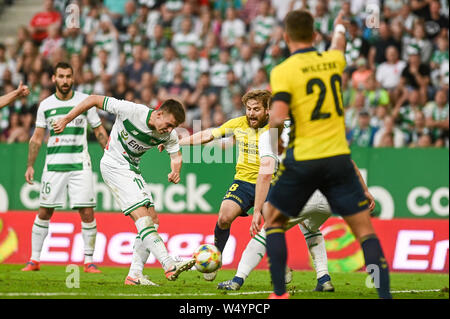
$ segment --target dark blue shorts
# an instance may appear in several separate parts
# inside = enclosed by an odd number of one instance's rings
[[[242,211],[241,216],[248,216],[247,212],[254,206],[255,196],[255,186],[257,185],[251,183],[239,180],[234,180],[224,197],[223,200],[231,200],[237,203],[241,207]]]
[[[276,177],[272,183],[272,188],[268,198],[269,202],[283,213],[289,217],[296,217],[315,190],[319,189],[327,199],[334,214],[338,214],[342,216],[346,216],[354,214],[369,208],[369,202],[364,193],[364,190],[355,171],[350,155],[340,155],[316,160],[296,161],[293,156],[293,150],[288,148],[284,161],[277,173]]]

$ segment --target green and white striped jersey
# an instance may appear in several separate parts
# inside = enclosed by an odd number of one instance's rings
[[[197,48],[201,48],[202,42],[198,35],[192,32],[187,34],[184,34],[180,32],[175,34],[172,39],[172,45],[180,58],[185,58],[189,49],[189,46],[192,45],[196,46]]]
[[[272,33],[274,28],[276,25],[276,19],[272,16],[266,16],[258,15],[252,23],[252,31],[254,31],[254,39],[255,43],[261,45],[266,43],[269,39]]]
[[[176,131],[174,130],[170,133],[165,133],[161,134],[149,127],[148,123],[151,115],[154,110],[142,104],[138,104],[124,100],[120,100],[110,97],[105,97],[103,104],[103,109],[116,115],[116,119],[110,134],[110,139],[104,153],[102,161],[109,165],[114,167],[121,166],[127,166],[133,171],[140,175],[139,164],[140,160],[146,151],[162,143],[169,154],[178,152],[180,148]]]
[[[36,121],[36,127],[45,128],[49,129],[50,133],[50,137],[47,143],[47,153],[45,163],[45,169],[49,171],[71,171],[87,169],[91,167],[87,144],[86,132],[88,123],[93,128],[99,127],[101,123],[99,116],[94,108],[78,116],[67,125],[63,132],[59,134],[55,134],[52,127],[53,122],[67,114],[77,105],[89,96],[88,95],[74,90],[72,97],[68,100],[60,100],[54,94],[43,100],[40,104],[37,112]]]

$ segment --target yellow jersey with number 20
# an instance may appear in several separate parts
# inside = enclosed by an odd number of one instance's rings
[[[293,148],[294,157],[296,161],[310,160],[346,154],[351,154],[347,143],[345,133],[344,112],[342,100],[341,81],[341,76],[345,67],[345,58],[342,52],[337,50],[331,50],[320,53],[311,47],[294,52],[291,56],[272,70],[270,77],[270,83],[274,100],[281,100],[289,104],[292,123],[290,137],[289,148]]]

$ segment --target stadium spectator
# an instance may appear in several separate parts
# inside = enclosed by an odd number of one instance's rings
[[[117,28],[120,33],[125,33],[130,25],[135,23],[137,21],[138,15],[138,10],[137,10],[135,1],[131,0],[129,0],[125,3],[124,8],[124,13],[120,15],[117,22]]]
[[[258,15],[253,19],[249,23],[250,27],[249,42],[252,48],[258,51],[264,48],[268,42],[273,29],[276,24],[276,20],[273,16],[270,11],[270,4],[268,0],[260,1],[258,9]]]
[[[383,123],[383,126],[375,133],[373,143],[374,147],[392,147],[399,148],[405,146],[406,141],[406,137],[404,133],[398,128],[395,125],[394,119],[390,116],[386,116]]]
[[[157,61],[154,66],[153,73],[158,83],[162,85],[168,84],[172,82],[174,78],[174,72],[175,66],[178,62],[175,51],[172,47],[169,46],[164,49],[163,58]]]
[[[437,146],[448,145],[449,141],[449,113],[448,92],[442,89],[437,91],[435,95],[434,100],[427,103],[424,108],[424,112],[426,119],[426,125],[432,130],[432,134]]]
[[[419,110],[418,110],[414,116],[414,125],[413,129],[409,131],[408,135],[408,139],[409,147],[418,147],[419,145],[423,145],[423,142],[426,142],[427,138],[421,140],[421,136],[426,135],[431,138],[430,139],[432,143],[431,134],[431,130],[427,127],[426,126],[425,116],[423,112]]]
[[[413,37],[408,39],[405,43],[406,49],[403,50],[403,60],[408,60],[409,51],[411,47],[417,48],[420,53],[421,62],[426,63],[430,61],[433,51],[433,45],[431,41],[426,38],[425,25],[419,20],[414,24],[413,31]]]
[[[234,45],[236,39],[245,35],[246,29],[245,24],[242,20],[237,17],[236,11],[234,8],[230,7],[226,9],[226,18],[221,27],[221,35],[222,45],[228,48]]]
[[[219,54],[219,61],[212,65],[210,69],[210,77],[212,86],[219,88],[226,87],[228,83],[226,75],[228,71],[232,69],[230,62],[230,55],[228,50],[222,50]]]
[[[402,43],[398,41],[392,36],[392,32],[390,24],[386,21],[381,21],[379,26],[378,35],[374,40],[373,44],[369,50],[369,54],[368,58],[371,68],[374,69],[386,61],[387,57],[386,53],[388,48],[392,46],[396,48],[399,53],[402,49]]]
[[[357,59],[361,56],[367,58],[370,50],[370,46],[367,40],[362,37],[362,33],[360,28],[358,24],[355,20],[352,20],[348,29],[348,34],[349,36],[347,40],[346,55],[347,66],[351,68],[352,70],[356,67],[355,63]]]
[[[59,26],[53,25],[48,27],[48,35],[42,42],[39,48],[40,55],[41,53],[44,58],[46,58],[52,55],[57,49],[62,47],[64,44],[64,40],[61,35]]]
[[[448,16],[448,12],[446,18],[441,12],[441,4],[439,0],[432,0],[429,4],[428,9],[429,9],[425,16],[425,29],[427,37],[432,40],[439,36],[443,35],[448,37],[449,21]],[[447,8],[448,10],[448,3]]]
[[[126,76],[130,87],[137,87],[141,81],[143,73],[150,72],[152,71],[152,66],[147,61],[144,57],[144,48],[139,44],[133,47],[133,57],[132,62],[128,64],[123,68],[123,72],[124,72]]]
[[[146,45],[143,35],[139,34],[139,30],[138,25],[133,23],[133,24],[128,25],[126,34],[122,35],[119,35],[121,50],[120,54],[121,56],[121,61],[127,64],[131,64],[133,61],[133,51],[136,46],[140,46],[145,47]]]
[[[196,46],[197,48],[201,47],[201,40],[196,33],[193,32],[192,23],[191,18],[184,18],[181,24],[181,31],[174,34],[172,41],[172,45],[178,55],[181,59],[185,58],[189,49],[189,46]]]
[[[430,95],[431,86],[430,79],[431,72],[429,64],[421,62],[421,56],[420,58],[421,50],[416,46],[411,45],[407,48],[408,56],[408,62],[406,66],[403,70],[401,74],[401,83],[399,87],[400,89],[406,87],[408,90],[415,89],[419,90],[421,97],[421,103],[424,105]]]
[[[401,76],[403,70],[406,66],[406,62],[399,59],[399,54],[398,49],[394,46],[389,46],[386,50],[385,54],[386,58],[386,62],[381,63],[377,68],[376,75],[376,79],[385,90],[391,91],[395,90],[397,86],[400,82]]]
[[[240,58],[235,62],[233,66],[233,70],[238,79],[240,83],[243,87],[247,87],[252,81],[257,72],[262,66],[261,62],[253,53],[252,46],[245,44],[241,46],[240,54]]]
[[[149,60],[153,62],[155,62],[162,59],[163,57],[165,48],[169,46],[170,42],[168,38],[164,36],[164,31],[162,26],[158,24],[154,26],[152,35],[150,37],[148,42]]]
[[[358,125],[354,128],[347,134],[347,138],[349,145],[353,146],[366,147],[373,147],[374,136],[377,130],[376,128],[370,125],[370,113],[366,110],[361,110],[358,115]]]
[[[373,111],[376,107],[381,106],[388,108],[390,105],[390,99],[389,94],[386,90],[379,86],[379,84],[376,80],[375,76],[373,73],[368,76],[363,85],[364,89],[365,101],[365,107],[371,110],[371,114],[373,114]]]
[[[62,22],[62,18],[60,13],[54,9],[53,0],[44,0],[44,10],[35,14],[32,18],[29,25],[29,30],[31,34],[31,38],[39,44],[41,42],[48,36],[48,28],[51,26],[55,26],[60,27]]]
[[[362,91],[358,91],[355,96],[355,100],[354,101],[350,107],[346,109],[345,114],[345,123],[347,131],[347,132],[352,129],[356,127],[358,123],[358,114],[364,110],[367,111],[367,109],[365,109],[365,97]]]
[[[367,63],[367,59],[362,56],[357,59],[355,63],[356,69],[352,74],[352,84],[355,89],[363,89],[366,81],[372,75],[373,71],[369,68]]]
[[[208,71],[209,65],[208,59],[199,56],[199,53],[196,45],[189,45],[187,52],[186,57],[181,61],[183,69],[183,77],[185,82],[189,84],[192,89],[194,89],[201,74]]]
[[[420,92],[417,90],[410,91],[406,91],[404,96],[398,100],[397,104],[392,112],[392,116],[395,122],[398,123],[400,128],[406,133],[411,130],[412,130],[415,124],[415,117],[423,108],[423,104],[421,104]],[[405,104],[404,102],[408,102]]]

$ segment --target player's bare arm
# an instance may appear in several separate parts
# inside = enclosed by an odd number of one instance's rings
[[[180,145],[196,145],[208,143],[214,139],[214,137],[212,133],[212,129],[207,129],[202,131],[201,131],[194,134],[193,135],[182,138],[179,142]]]
[[[0,109],[3,107],[8,105],[18,98],[27,96],[30,93],[28,87],[29,86],[23,85],[22,81],[21,81],[18,87],[13,91],[3,96],[0,96]]]
[[[369,210],[372,212],[374,210],[375,206],[375,202],[374,198],[369,191],[369,190],[365,182],[360,173],[359,169],[354,161],[352,160],[354,167],[360,182],[364,190],[365,194],[365,195],[369,201]]]
[[[58,134],[62,132],[66,126],[70,122],[79,115],[85,112],[94,106],[101,109],[105,98],[105,96],[95,95],[91,95],[84,100],[71,110],[68,114],[61,118],[56,121],[53,125],[54,132]]]
[[[171,171],[168,175],[168,181],[175,184],[179,183],[180,179],[180,173],[182,165],[182,155],[180,151],[178,151],[178,152],[170,154],[170,158],[171,162],[170,163],[171,167]]]
[[[269,156],[265,156],[260,159],[260,166],[256,184],[255,189],[255,197],[254,212],[250,229],[250,235],[253,236],[257,234],[261,229],[262,214],[262,210],[263,206],[268,194],[273,173],[275,170],[275,166],[276,162],[274,158]]]
[[[108,142],[108,134],[102,124],[99,126],[93,129],[95,136],[97,140],[104,150]]]
[[[346,29],[349,23],[348,21],[344,20],[344,11],[341,10],[335,20],[334,25],[335,29],[332,37],[331,44],[329,50],[338,50],[344,53],[345,53],[346,45],[346,39],[345,35]]]
[[[36,127],[34,132],[29,142],[28,158],[27,163],[27,168],[25,174],[25,179],[28,184],[33,184],[34,174],[34,164],[38,155],[40,149],[45,135],[46,128]]]
[[[276,100],[272,103],[272,107],[270,111],[269,121],[271,146],[273,150],[278,150],[281,140],[281,135],[283,128],[284,122],[286,118],[289,118],[289,105],[285,102],[280,100]]]

